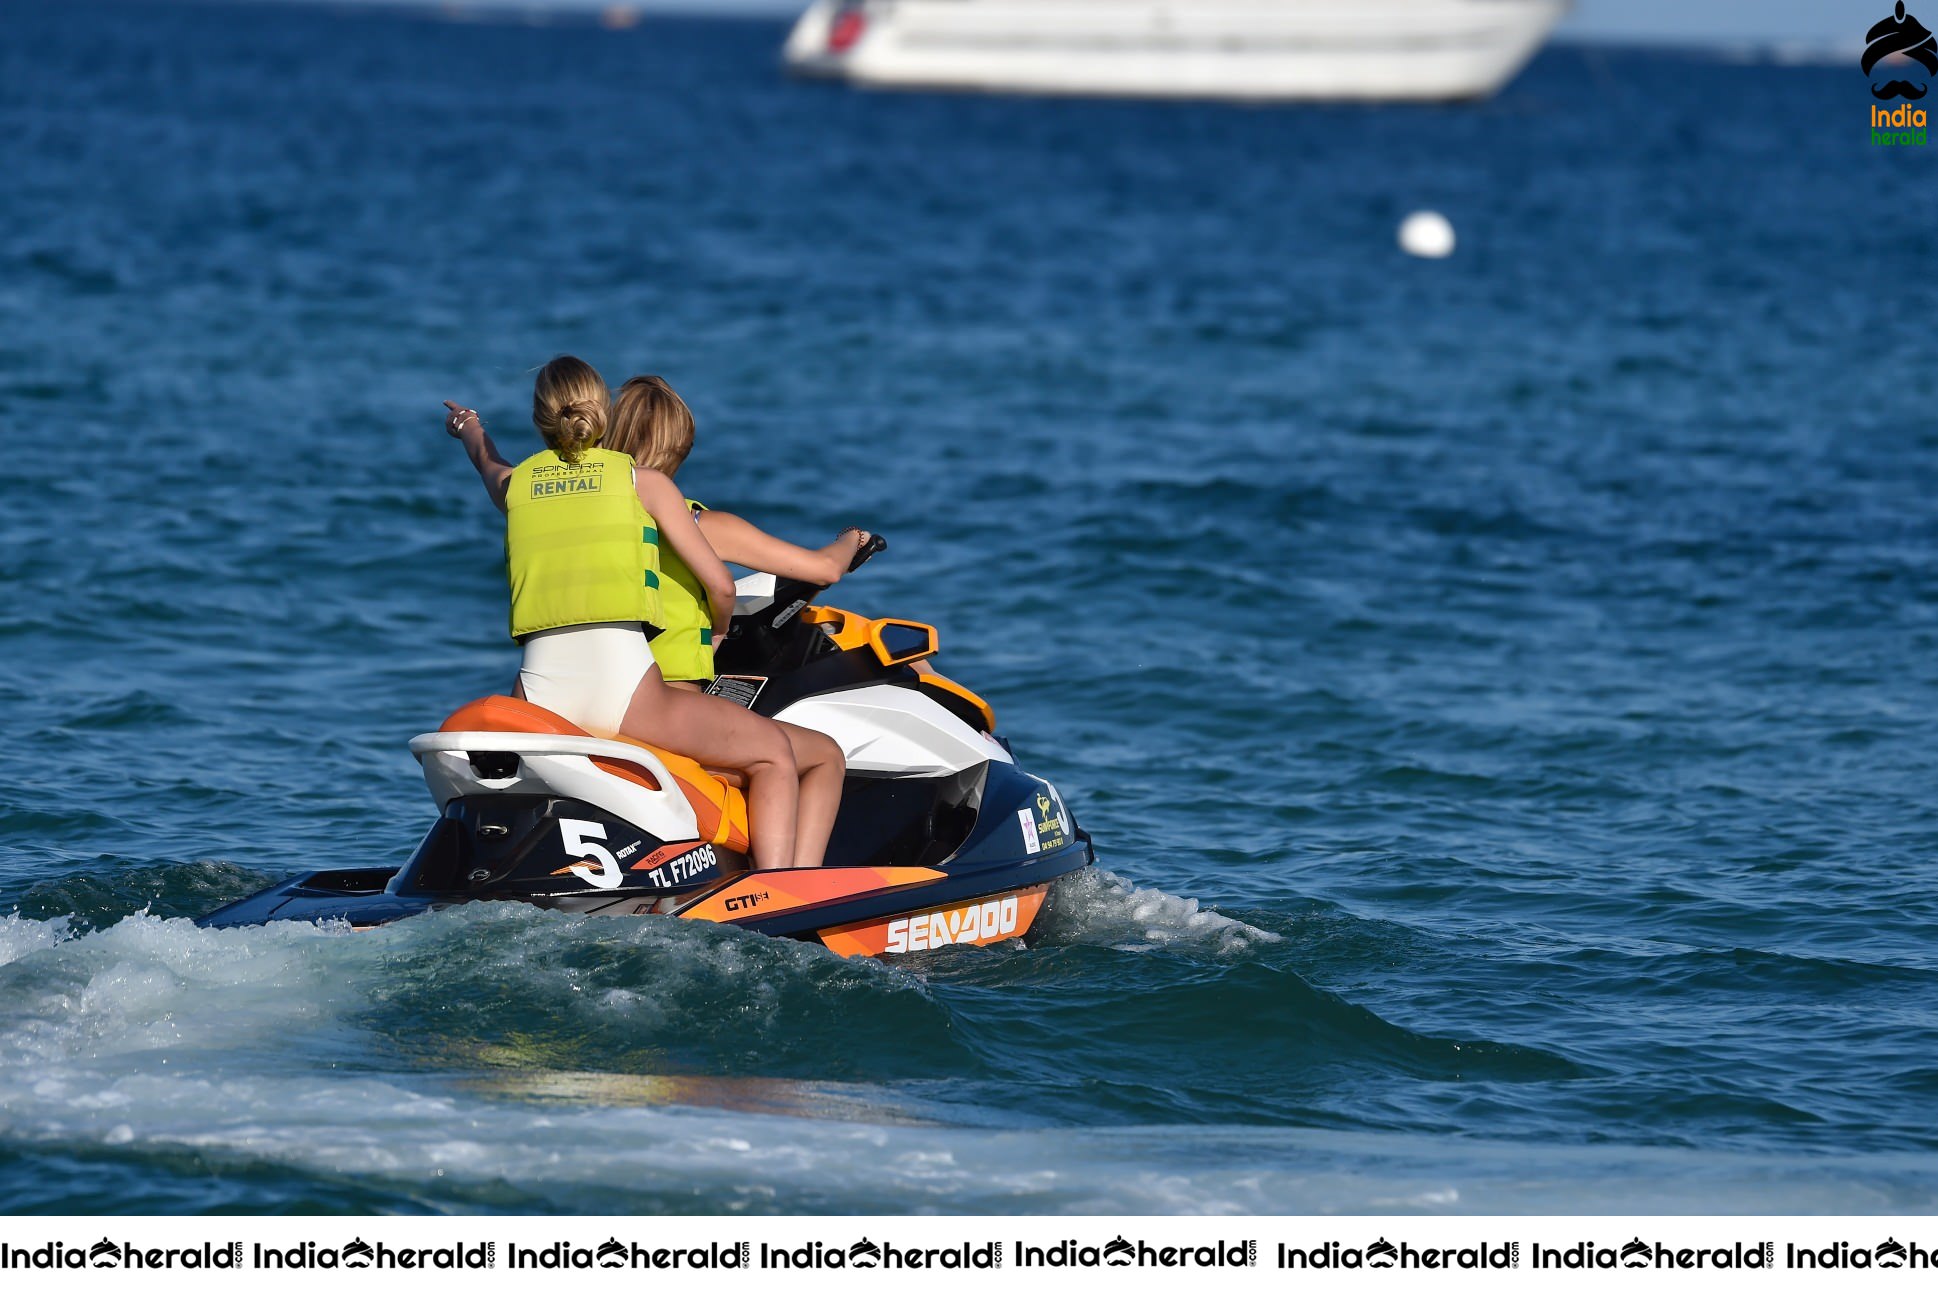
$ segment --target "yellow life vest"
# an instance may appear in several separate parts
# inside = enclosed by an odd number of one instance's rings
[[[657,525],[635,493],[632,458],[624,454],[593,447],[572,464],[547,448],[514,467],[507,493],[506,553],[511,593],[510,632],[515,640],[551,628],[589,623],[634,622],[662,625]]]
[[[664,680],[710,682],[715,676],[711,606],[705,587],[685,562],[669,547],[661,555],[661,602],[665,616],[663,632],[652,640],[653,652]],[[695,514],[708,509],[702,504],[687,498],[688,509]]]

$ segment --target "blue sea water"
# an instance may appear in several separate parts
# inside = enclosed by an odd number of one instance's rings
[[[1938,434],[1930,419],[1933,163],[1921,150],[1871,148],[1859,71],[1557,46],[1490,104],[1432,108],[1257,108],[868,94],[781,77],[776,24],[651,20],[626,32],[354,9],[81,4],[0,5],[0,715],[0,1207],[8,1211],[1921,1211],[1938,1204],[1938,912],[1931,714],[1938,691]],[[671,377],[701,418],[687,490],[805,541],[863,522],[894,546],[832,599],[939,624],[945,670],[989,697],[1025,762],[1057,782],[1102,853],[1033,946],[948,950],[885,966],[719,929],[473,907],[361,935],[304,927],[198,932],[188,919],[297,870],[397,860],[433,814],[404,743],[462,701],[509,684],[498,521],[439,422],[443,397],[476,403],[510,452],[526,447],[530,372],[556,352]],[[1446,263],[1403,258],[1392,231],[1416,207],[1447,211],[1462,243]]]

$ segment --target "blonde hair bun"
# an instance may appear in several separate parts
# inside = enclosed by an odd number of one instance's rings
[[[533,421],[549,448],[569,462],[575,462],[590,448],[598,444],[606,432],[611,399],[606,384],[596,371],[582,360],[568,355],[557,357],[540,370],[534,385]]]

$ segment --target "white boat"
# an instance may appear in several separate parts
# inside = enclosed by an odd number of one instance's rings
[[[1071,95],[1250,100],[1440,100],[1484,98],[1494,93],[1532,57],[1568,6],[1568,0],[816,0],[794,26],[785,48],[786,62],[798,73],[834,77],[867,86]]]

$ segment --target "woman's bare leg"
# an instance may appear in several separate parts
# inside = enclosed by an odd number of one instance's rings
[[[794,863],[799,867],[818,867],[824,862],[828,841],[839,808],[846,771],[845,759],[838,745],[827,735],[785,722],[776,722],[788,737],[799,774],[799,809]]]
[[[779,724],[725,700],[663,684],[655,668],[638,684],[620,730],[627,737],[658,745],[708,765],[728,767],[746,774],[750,838],[755,869],[787,868],[794,864],[800,786],[790,741]]]
[[[838,811],[846,772],[845,759],[838,745],[829,737],[786,722],[777,723],[788,734],[799,776],[799,802],[794,861],[796,867],[817,867],[824,863],[828,840]],[[698,694],[704,688],[692,681],[667,681],[667,686]]]

